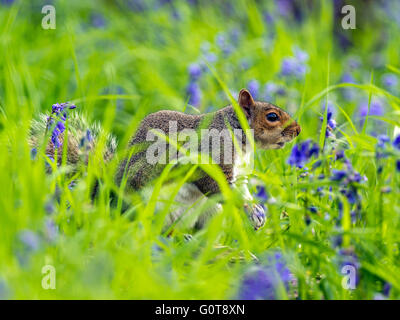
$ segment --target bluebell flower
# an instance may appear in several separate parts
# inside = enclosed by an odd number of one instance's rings
[[[308,209],[310,212],[316,214],[318,212],[318,208],[314,206],[309,206]]]
[[[299,168],[303,168],[306,162],[314,155],[318,155],[319,149],[318,145],[314,143],[314,144],[311,145],[311,141],[307,140],[302,143],[298,144],[295,145],[292,149],[291,154],[288,160],[288,164]]]
[[[1,4],[6,5],[11,5],[16,1],[14,0],[1,0],[1,2],[0,0]]]
[[[51,163],[50,165],[49,160],[50,162],[54,162],[54,158],[50,156],[48,156],[48,160],[46,157],[45,165],[47,170],[51,170]]]
[[[376,155],[376,159],[380,159],[387,158],[389,154],[387,150],[387,146],[390,141],[390,139],[387,135],[383,134],[377,137],[378,141],[376,150],[375,155]],[[378,168],[378,173],[381,173],[382,169],[383,169],[381,165]]]
[[[268,195],[266,191],[265,186],[259,185],[256,187],[257,191],[256,197],[261,201],[266,202],[268,199]]]
[[[360,58],[356,56],[353,56],[349,58],[347,62],[348,67],[352,70],[354,70],[360,68],[361,64]]]
[[[307,68],[303,63],[292,57],[288,58],[284,58],[282,61],[281,68],[281,72],[282,76],[292,76],[298,79],[302,79],[304,76],[306,72]]]
[[[277,0],[276,3],[277,8],[280,15],[287,17],[291,14],[292,9],[292,5],[291,0]]]
[[[286,92],[284,88],[278,85],[271,81],[268,81],[264,86],[262,94],[262,97],[264,101],[273,101],[276,99],[275,96],[278,95],[282,96],[286,94]]]
[[[278,87],[276,84],[271,81],[269,82],[268,82],[264,85],[263,96],[263,100],[266,101],[274,101],[274,95],[276,94]]]
[[[256,99],[257,99],[259,94],[259,90],[260,86],[258,81],[254,79],[248,82],[247,87],[249,91],[255,100]]]
[[[387,143],[390,142],[390,138],[387,135],[383,134],[378,136],[378,142],[377,146],[381,148],[384,148]]]
[[[229,34],[230,34],[230,38],[231,42],[235,45],[238,45],[239,43],[240,36],[241,34],[240,29],[236,28],[235,28],[231,30]]]
[[[264,11],[263,13],[263,17],[266,24],[268,25],[272,25],[274,22],[274,18],[268,11]]]
[[[144,0],[128,0],[127,3],[128,6],[130,10],[140,12],[142,12],[146,10],[146,6]]]
[[[249,59],[245,58],[242,58],[239,63],[242,70],[248,70],[250,67],[250,63]]]
[[[40,245],[40,240],[38,236],[32,231],[28,230],[24,230],[19,233],[19,238],[22,244],[23,243],[26,247],[26,248],[30,250],[31,251],[36,251],[39,249]]]
[[[390,193],[392,192],[392,188],[388,186],[383,187],[381,189],[381,193]]]
[[[287,291],[291,280],[293,279],[285,261],[280,253],[276,253],[272,256],[270,256],[266,263],[250,268],[245,274],[239,290],[238,297],[239,300],[272,300],[279,299],[278,292],[278,288],[281,282]]]
[[[202,73],[202,70],[199,64],[195,63],[191,63],[188,69],[188,70],[190,77],[191,80],[194,81],[198,80],[200,77]]]
[[[46,238],[48,241],[53,242],[57,239],[58,235],[58,227],[53,220],[54,219],[48,218],[45,221],[45,225],[44,229]]]
[[[310,158],[315,155],[317,158],[319,153],[319,148],[318,144],[314,143],[313,143],[309,149],[308,154],[308,158]]]
[[[54,203],[54,201],[53,200],[49,200],[47,201],[46,202],[44,208],[47,214],[53,214],[55,210]]]
[[[387,73],[382,76],[382,83],[384,87],[388,89],[392,89],[392,88],[397,86],[398,82],[398,78],[395,74],[391,73]]]
[[[314,170],[322,165],[322,160],[318,160],[313,164],[312,169]]]
[[[68,188],[69,190],[73,190],[73,189],[77,184],[76,180],[74,180],[69,183]]]
[[[326,137],[332,136],[332,133],[331,133],[335,128],[336,130],[336,122],[334,118],[333,119],[334,106],[332,102],[330,101],[329,100],[327,104],[325,100],[323,103],[322,109],[322,113],[324,116],[325,112],[326,105],[328,105],[327,116],[327,120]],[[323,121],[324,118],[320,116],[320,120]]]
[[[309,57],[308,53],[305,51],[304,51],[297,47],[296,46],[293,50],[295,58],[296,58],[298,62],[304,63],[308,61]]]
[[[213,52],[209,52],[204,55],[205,60],[209,63],[213,63],[217,61],[217,57],[216,54],[212,53]]]
[[[104,16],[100,13],[93,13],[91,16],[91,24],[96,28],[104,28],[106,26],[106,22]]]
[[[216,36],[216,40],[215,41],[217,45],[226,56],[230,55],[233,51],[234,49],[232,45],[227,41],[225,34],[221,33],[220,33]]]
[[[385,282],[382,289],[382,294],[387,297],[389,296],[392,286],[389,282]]]
[[[354,88],[349,87],[345,87],[340,89],[344,99],[349,100],[353,100],[355,96],[355,93]],[[351,83],[355,84],[356,82],[353,76],[348,72],[347,72],[342,75],[341,80],[340,82],[345,83]]]
[[[338,234],[340,235],[336,235],[332,237],[332,244],[333,248],[341,247],[343,242],[343,238],[342,235]]]
[[[400,171],[400,160],[397,160],[396,163],[396,168],[399,173]]]
[[[30,152],[30,156],[31,160],[35,160],[37,155],[37,148],[32,148]]]
[[[86,138],[88,142],[89,142],[93,141],[93,137],[91,132],[88,128],[86,131]]]
[[[333,169],[332,171],[332,175],[330,179],[330,180],[335,181],[340,181],[344,179],[347,175],[347,172],[342,170],[337,170]]]
[[[348,72],[347,72],[343,74],[341,78],[341,82],[346,83],[353,83],[354,85],[355,81],[355,80],[353,76]]]
[[[368,102],[366,101],[362,102],[359,107],[359,113],[361,118],[360,122],[360,126],[362,127],[364,123],[366,115],[367,116],[383,116],[384,114],[384,108],[383,104],[380,100],[374,99],[373,99],[370,104],[369,113],[368,112]]]
[[[295,1],[291,0],[276,0],[275,2],[278,13],[282,16],[286,18],[294,18],[295,21],[300,22],[302,21],[303,17],[302,7]]]
[[[400,150],[400,134],[394,139],[393,144],[393,145],[396,149]]]
[[[195,106],[195,107],[199,107],[201,102],[201,91],[199,85],[195,82],[190,82],[186,89],[187,96],[188,94],[189,96],[189,104]]]
[[[52,132],[51,136],[51,140],[55,148],[59,148],[61,145],[60,138],[59,136],[65,131],[65,127],[64,122],[66,119],[68,115],[68,110],[71,110],[76,108],[77,107],[67,102],[65,103],[57,103],[52,105],[52,115],[53,115],[59,119],[60,119],[56,124]],[[54,120],[53,116],[49,116],[48,118],[47,116],[47,128],[49,128],[53,125],[55,120]]]
[[[345,158],[345,154],[344,150],[337,150],[335,154],[335,160],[337,161]]]

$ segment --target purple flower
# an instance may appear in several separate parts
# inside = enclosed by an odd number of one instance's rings
[[[241,300],[272,300],[280,298],[277,292],[281,282],[288,291],[290,281],[292,280],[292,276],[281,254],[278,252],[272,256],[271,255],[265,265],[252,266],[245,274],[239,290],[238,299]]]
[[[389,73],[388,74],[384,74],[382,77],[382,82],[384,86],[385,87],[389,89],[393,88],[393,87],[397,86],[398,82],[398,78],[395,74]]]
[[[230,31],[230,38],[231,42],[235,45],[238,45],[239,43],[239,39],[241,34],[240,29],[236,28],[235,28]]]
[[[400,134],[394,139],[393,144],[393,145],[396,149],[400,150]]]
[[[187,95],[189,95],[189,104],[195,106],[195,107],[199,107],[200,106],[201,98],[201,91],[199,86],[196,82],[192,82],[187,86],[186,91]]]
[[[295,56],[295,57],[299,62],[304,63],[308,61],[309,57],[308,53],[304,51],[299,48],[295,47],[293,51]]]
[[[252,80],[248,82],[247,87],[249,91],[255,100],[256,98],[257,100],[259,92],[259,88],[260,86],[258,81],[256,80]]]
[[[51,242],[55,241],[57,239],[58,233],[58,228],[52,219],[48,218],[45,221],[45,228],[44,228],[46,239]]]
[[[330,179],[330,180],[335,181],[340,181],[344,179],[347,175],[347,172],[342,170],[337,170],[333,169],[332,171],[332,175]]]
[[[30,156],[31,160],[35,160],[37,155],[37,148],[32,148],[30,152]]]
[[[65,130],[65,126],[63,122],[59,121],[58,121],[56,125],[56,129],[57,129],[61,132],[59,133],[63,133]]]
[[[55,148],[59,148],[61,145],[60,141],[58,137],[60,133],[57,129],[54,129],[51,137],[51,140]]]
[[[302,143],[298,144],[297,144],[292,148],[291,154],[288,160],[288,164],[299,168],[303,168],[306,162],[314,155],[318,155],[319,149],[318,145],[314,143],[311,147],[310,145],[312,141],[308,140]]]
[[[53,200],[50,200],[46,202],[44,208],[47,214],[51,214],[55,212],[54,204]]]
[[[378,142],[377,146],[380,148],[384,148],[387,143],[390,142],[390,138],[387,135],[383,134],[378,136]]]
[[[88,142],[91,142],[93,139],[91,131],[88,129],[86,131],[86,138]]]
[[[354,204],[358,202],[358,196],[357,189],[353,187],[349,187],[348,189],[343,192],[347,199],[350,204]]]
[[[38,236],[33,232],[29,230],[24,230],[19,233],[19,239],[28,251],[36,251],[39,249],[40,245],[40,240]]]
[[[16,1],[14,0],[1,0],[0,2],[5,5],[11,5]]]
[[[213,63],[217,61],[217,57],[216,54],[215,54],[211,52],[207,53],[204,56],[205,60],[210,63]]]
[[[355,94],[353,88],[349,87],[345,87],[341,89],[341,93],[342,92],[344,98],[348,100],[352,100],[354,98]],[[347,72],[343,74],[341,80],[342,83],[351,83],[355,84],[356,83],[354,77],[349,73]]]
[[[341,82],[346,83],[355,83],[354,77],[349,73],[347,72],[342,75]]]
[[[318,211],[317,207],[313,206],[309,206],[311,207],[308,207],[308,210],[312,213],[316,214]]]
[[[91,16],[91,24],[96,28],[104,28],[106,26],[106,22],[104,16],[102,14],[98,13],[93,13]]]
[[[345,155],[344,150],[337,150],[335,154],[335,160],[337,161],[345,158]]]
[[[259,185],[256,187],[257,191],[256,197],[260,200],[264,202],[266,202],[268,200],[268,196],[266,190],[264,186]]]
[[[233,52],[233,47],[228,42],[225,35],[221,33],[219,33],[216,38],[216,43],[217,45],[226,56],[227,56]]]
[[[354,57],[349,58],[347,62],[349,68],[352,70],[358,69],[361,65],[361,61],[360,60],[357,56],[352,56]]]
[[[368,115],[373,116],[382,116],[384,113],[384,108],[382,103],[378,100],[372,100],[370,106],[369,115],[368,112],[368,102],[363,102],[360,106],[359,108],[360,116],[364,118],[365,117]]]
[[[264,86],[262,97],[264,101],[271,101],[275,100],[274,97],[276,95],[285,95],[285,89],[283,88],[271,81],[268,81]]]
[[[298,61],[294,58],[286,58],[282,60],[281,69],[281,74],[284,76],[288,76],[288,77],[292,76],[298,79],[302,79],[304,76],[306,72],[306,66],[302,63]]]
[[[325,113],[326,104],[328,105],[327,116],[327,120],[326,137],[328,137],[332,135],[331,131],[335,129],[337,125],[335,119],[333,118],[333,114],[334,108],[333,103],[330,101],[329,100],[327,104],[325,100],[322,109],[323,116]],[[320,117],[320,120],[323,121],[324,117]]]
[[[242,58],[240,61],[240,66],[242,70],[247,70],[249,69],[251,64],[250,63],[249,59],[245,58]]]
[[[192,63],[189,67],[188,70],[191,80],[194,81],[200,78],[202,71],[200,65],[196,63]]]
[[[400,171],[400,160],[397,160],[396,163],[396,168],[399,173]]]
[[[384,294],[387,298],[389,296],[392,285],[388,282],[385,282],[382,290],[383,296]]]

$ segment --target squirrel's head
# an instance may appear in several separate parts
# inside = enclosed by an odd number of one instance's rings
[[[238,102],[244,113],[249,123],[250,128],[254,130],[254,139],[258,147],[262,149],[278,149],[283,147],[285,143],[290,141],[299,135],[301,128],[297,122],[291,118],[289,114],[280,108],[267,102],[255,101],[249,91],[245,89],[242,89],[239,94]]]

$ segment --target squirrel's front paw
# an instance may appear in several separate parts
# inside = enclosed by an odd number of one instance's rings
[[[251,210],[247,204],[246,203],[245,208],[248,213],[249,217],[252,222],[255,229],[256,230],[257,230],[264,226],[264,225],[266,221],[266,217],[264,208],[260,205],[256,204],[252,204]]]

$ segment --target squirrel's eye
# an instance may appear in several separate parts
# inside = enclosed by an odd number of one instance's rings
[[[267,114],[267,116],[266,117],[268,121],[273,122],[277,121],[279,120],[279,116],[275,113],[274,112]]]

